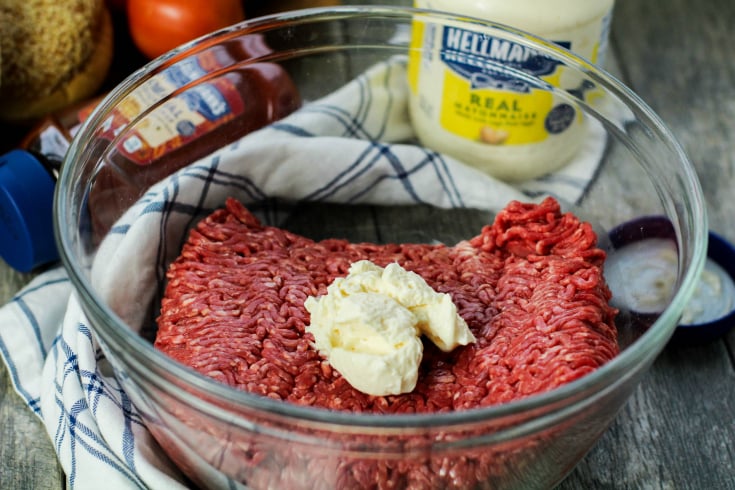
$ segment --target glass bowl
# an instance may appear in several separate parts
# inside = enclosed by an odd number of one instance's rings
[[[629,89],[601,69],[550,42],[506,26],[422,10],[387,7],[340,7],[289,12],[247,21],[187,44],[149,63],[118,86],[98,106],[72,142],[57,185],[55,225],[60,252],[91,327],[119,379],[161,448],[197,486],[216,488],[545,488],[560,482],[604,432],[671,335],[699,276],[706,254],[707,224],[701,189],[687,157],[661,120]],[[620,353],[598,369],[560,387],[508,402],[469,410],[381,415],[301,406],[233,389],[170,359],[152,346],[168,265],[178,256],[189,229],[232,196],[241,200],[262,219],[314,239],[338,237],[354,241],[452,243],[473,236],[515,195],[536,203],[549,192],[563,207],[592,224],[607,255],[616,254],[607,231],[646,215],[662,216],[670,222],[676,244],[675,291],[662,312],[642,315],[615,302],[635,276],[611,284]],[[581,144],[593,147],[593,164],[580,173],[563,170],[513,182],[501,182],[455,161],[419,145],[410,123],[409,104],[404,100],[397,113],[380,112],[387,99],[365,95],[366,80],[402,66],[393,80],[407,97],[405,66],[443,53],[411,41],[419,23],[424,30],[450,25],[534,55],[535,60],[561,67],[575,86],[570,88],[476,50],[468,64],[485,67],[503,80],[546,92],[589,127]],[[374,175],[369,165],[356,171],[371,178],[350,191],[341,179],[354,170],[355,151],[344,139],[359,139],[357,154],[377,159],[388,150],[421,152],[423,165],[390,158]],[[193,108],[212,117],[207,121],[159,127],[155,123]],[[335,133],[324,135],[308,124],[314,113],[327,113],[342,124]],[[379,129],[366,136],[360,118],[375,108]],[[237,89],[222,101],[208,91],[212,85],[226,84]],[[328,97],[335,93],[356,111],[350,114]],[[156,149],[141,143],[140,134],[154,134]],[[216,122],[228,108],[241,116]],[[405,180],[428,168],[419,181]],[[394,191],[407,198],[392,200]]]

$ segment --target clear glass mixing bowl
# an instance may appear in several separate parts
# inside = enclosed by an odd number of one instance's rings
[[[289,12],[246,22],[212,34],[162,56],[128,78],[102,101],[73,141],[58,182],[55,221],[60,253],[94,332],[119,379],[162,449],[199,486],[217,488],[400,488],[410,483],[416,488],[545,488],[560,482],[602,434],[671,335],[696,282],[706,254],[707,223],[700,187],[687,157],[660,119],[634,93],[604,71],[544,40],[504,26],[407,8],[346,7]],[[308,112],[315,101],[337,90],[372,66],[413,54],[423,58],[438,55],[409,44],[414,20],[429,24],[459,26],[531,50],[545,60],[557,63],[586,90],[564,90],[532,74],[485,60],[510,78],[549,92],[574,108],[598,128],[599,164],[566,207],[595,225],[602,246],[614,254],[607,232],[641,216],[663,216],[670,222],[677,248],[675,294],[661,314],[639,315],[622,307],[617,322],[621,354],[598,370],[562,387],[510,403],[473,410],[430,414],[366,415],[296,406],[232,389],[184,367],[152,348],[166,267],[176,257],[187,232],[197,220],[224,202],[224,195],[209,195],[201,185],[196,196],[180,200],[190,180],[217,184],[223,178],[234,179],[229,191],[288,229],[320,239],[327,222],[331,232],[352,240],[450,242],[474,235],[490,218],[487,211],[443,204],[434,207],[432,196],[411,207],[354,198],[349,204],[296,194],[298,178],[319,180],[322,171],[306,160],[290,185],[280,185],[277,196],[265,195],[250,173],[269,152],[280,152],[287,143],[264,145],[256,156],[242,161],[242,176],[214,172],[208,152],[239,145],[240,137],[293,111]],[[244,77],[235,81],[249,115],[210,132],[177,127],[188,143],[167,160],[159,155],[144,154],[137,164],[121,159],[119,146],[146,127],[152,114],[183,94],[234,72]],[[196,59],[200,68],[175,85],[161,83],[163,73],[184,73],[183,67]],[[135,209],[140,216],[159,216],[144,226],[131,225],[126,211]],[[621,292],[634,277],[626,277],[612,292]],[[417,145],[409,134],[401,144]],[[532,185],[523,195],[535,199]],[[445,176],[436,171],[433,185]],[[498,189],[487,187],[488,199]]]

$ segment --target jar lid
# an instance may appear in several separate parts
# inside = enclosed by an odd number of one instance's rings
[[[668,218],[661,216],[647,216],[621,224],[609,233],[611,247],[605,267],[608,283],[613,293],[613,304],[622,309],[627,310],[638,323],[650,325],[670,301],[677,275],[678,263],[674,228]],[[735,326],[735,248],[720,236],[710,231],[708,237],[708,253],[707,262],[694,292],[684,309],[682,317],[672,337],[671,342],[693,344],[709,342],[722,336]]]
[[[0,157],[0,257],[12,267],[21,272],[29,272],[39,266],[55,261],[59,258],[55,242],[53,228],[53,200],[55,181],[40,161],[32,154],[23,150],[13,150]]]

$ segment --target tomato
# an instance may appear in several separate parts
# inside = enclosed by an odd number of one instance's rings
[[[144,55],[151,59],[156,57],[184,43],[203,35],[238,22],[244,20],[243,0],[127,0],[128,25],[133,42]]]

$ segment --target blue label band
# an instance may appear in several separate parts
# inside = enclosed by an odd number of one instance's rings
[[[440,59],[451,69],[461,76],[471,81],[473,88],[489,88],[526,93],[530,91],[529,83],[518,78],[518,70],[534,77],[540,77],[552,74],[560,63],[548,57],[542,55],[532,48],[486,34],[448,26],[443,28]]]

